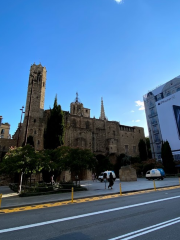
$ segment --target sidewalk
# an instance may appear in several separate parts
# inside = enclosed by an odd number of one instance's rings
[[[7,187],[0,187],[0,191],[3,195],[1,207],[2,209],[5,208],[17,207],[31,205],[46,203],[68,200],[72,199],[71,198],[71,194],[70,192],[66,193],[55,194],[45,195],[26,197],[20,197],[18,196]],[[89,190],[87,191],[74,192],[74,199],[104,195],[119,193],[119,186],[120,182],[119,179],[116,179],[112,190],[107,188],[108,184],[107,182],[106,189],[105,188],[105,184],[104,182],[102,183],[98,181],[81,181],[81,185],[86,187]],[[122,192],[127,192],[143,190],[148,189],[152,189],[154,188],[153,184],[153,180],[149,181],[144,178],[141,178],[134,182],[121,182]],[[157,180],[155,181],[156,185],[156,188],[171,186],[179,185],[179,179],[177,178],[166,178],[162,181],[163,180]]]

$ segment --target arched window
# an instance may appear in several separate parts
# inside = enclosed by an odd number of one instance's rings
[[[4,134],[4,129],[2,129],[1,132],[1,134]]]

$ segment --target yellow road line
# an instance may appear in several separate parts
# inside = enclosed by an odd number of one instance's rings
[[[19,212],[24,211],[40,209],[52,207],[56,207],[66,205],[88,202],[102,200],[108,199],[115,198],[119,197],[120,198],[123,196],[130,196],[134,195],[147,193],[154,192],[154,189],[150,190],[143,190],[136,192],[124,193],[123,192],[121,197],[120,194],[116,194],[103,196],[87,198],[79,199],[74,199],[72,204],[71,200],[64,201],[60,202],[49,203],[45,204],[33,205],[28,206],[20,207],[5,209],[0,209],[0,214],[9,213]],[[172,186],[174,187],[157,188],[157,191],[169,190],[174,189],[180,188],[180,186]]]

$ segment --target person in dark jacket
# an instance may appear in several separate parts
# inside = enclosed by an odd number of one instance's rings
[[[107,173],[104,172],[103,175],[103,179],[105,183],[105,190],[106,188],[107,177]]]
[[[108,188],[111,187],[111,190],[114,183],[113,176],[111,172],[109,178],[109,183]]]

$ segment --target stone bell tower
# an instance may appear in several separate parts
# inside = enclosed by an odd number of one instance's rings
[[[22,132],[21,137],[20,144],[28,142],[27,141],[28,136],[32,136],[33,137],[34,145],[35,149],[39,150],[43,149],[43,143],[44,121],[44,103],[45,97],[46,75],[46,68],[44,67],[40,64],[38,65],[35,64],[31,65],[29,77],[27,95],[25,113],[24,121],[22,125]]]
[[[29,110],[30,111],[30,115],[32,118],[32,116],[36,118],[41,118],[43,117],[44,105],[45,94],[46,78],[46,68],[41,65],[42,64],[37,65],[33,64],[32,66],[31,64],[29,79],[27,96],[25,113],[25,117],[29,116],[28,115]]]

